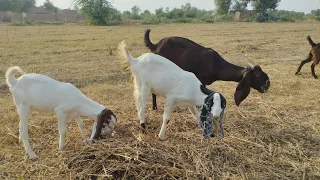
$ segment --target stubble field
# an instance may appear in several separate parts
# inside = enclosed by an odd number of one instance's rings
[[[306,38],[309,34],[316,42],[320,42],[320,23],[304,22],[302,23],[272,23],[268,24],[244,23],[188,24],[177,24],[150,26],[125,26],[101,27],[70,25],[14,27],[2,24],[0,30],[0,179],[131,179],[320,179],[320,81],[312,77],[309,63],[304,66],[299,77],[294,74],[301,60],[305,59],[310,48]],[[201,130],[187,110],[175,109],[167,130],[167,140],[159,141],[157,137],[162,121],[164,98],[158,98],[159,112],[151,110],[151,95],[148,101],[146,112],[149,128],[145,134],[141,131],[133,97],[133,89],[130,79],[130,72],[121,72],[121,67],[117,59],[117,46],[124,39],[132,55],[137,56],[150,51],[144,46],[143,37],[146,28],[151,28],[151,41],[156,42],[166,36],[183,36],[217,51],[228,61],[241,66],[246,66],[250,63],[260,65],[270,78],[271,84],[269,91],[263,95],[252,89],[247,99],[237,108],[232,97],[238,83],[232,82],[215,82],[209,88],[222,93],[227,98],[227,107],[225,123],[225,139],[221,141],[215,138],[208,140],[203,139]],[[108,136],[92,145],[83,142],[75,120],[69,120],[65,149],[62,153],[58,151],[58,127],[55,115],[33,112],[29,120],[30,143],[39,158],[35,162],[28,159],[22,145],[18,143],[19,117],[5,81],[4,75],[8,67],[17,65],[29,73],[40,73],[61,81],[72,83],[90,98],[111,109],[116,113],[118,120],[115,137]],[[87,131],[91,131],[93,120],[84,117]],[[320,77],[320,70],[317,65],[316,74]]]

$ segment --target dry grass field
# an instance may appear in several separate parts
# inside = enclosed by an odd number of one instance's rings
[[[306,38],[309,34],[316,42],[320,42],[320,23],[305,22],[301,23],[272,23],[268,24],[246,23],[180,24],[149,26],[127,26],[101,27],[70,25],[14,27],[0,24],[0,179],[166,179],[320,179],[320,81],[313,78],[310,71],[310,63],[304,66],[299,77],[294,74],[301,60],[305,59],[310,48]],[[221,141],[215,138],[204,140],[200,129],[188,111],[176,109],[172,116],[167,132],[167,140],[159,141],[157,137],[162,121],[164,98],[158,97],[159,112],[151,110],[151,94],[146,111],[149,128],[145,134],[141,131],[133,97],[133,88],[130,81],[130,73],[122,71],[117,59],[116,49],[121,40],[126,40],[129,49],[135,57],[149,51],[144,47],[143,38],[144,32],[147,27],[151,28],[151,40],[157,43],[161,38],[169,36],[183,36],[216,50],[227,60],[237,65],[246,66],[250,63],[259,64],[270,77],[271,83],[269,91],[263,95],[252,89],[247,99],[237,108],[232,97],[238,83],[232,82],[217,82],[208,87],[221,93],[227,98],[227,109],[225,123],[225,139]],[[65,82],[71,82],[89,97],[111,109],[116,113],[118,120],[115,137],[107,136],[92,145],[83,142],[75,120],[69,120],[65,149],[62,153],[58,151],[58,127],[55,115],[33,112],[29,120],[29,132],[31,145],[39,157],[36,161],[28,160],[22,145],[18,143],[18,135],[19,117],[4,78],[6,69],[17,64],[27,72],[40,73]],[[93,121],[85,118],[86,130],[91,131]],[[316,74],[320,77],[320,69],[317,65]]]

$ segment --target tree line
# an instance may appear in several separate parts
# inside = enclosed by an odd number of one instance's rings
[[[36,0],[0,0],[0,11],[4,11],[19,12],[27,12],[29,8],[36,7]],[[55,7],[51,1],[50,0],[46,0],[42,6],[40,6],[52,12],[57,12],[59,8]]]
[[[215,11],[211,10],[202,10],[187,3],[179,8],[175,8],[171,9],[168,7],[165,8],[161,7],[155,10],[155,13],[151,13],[148,9],[143,11],[136,5],[131,8],[131,11],[127,11],[121,12],[114,8],[110,2],[106,0],[75,0],[77,6],[80,12],[84,14],[91,24],[96,25],[110,25],[124,23],[134,23],[153,24],[177,22],[177,23],[212,22],[231,21],[233,12],[247,10],[248,5],[251,4],[255,13],[251,16],[241,19],[241,21],[273,22],[287,22],[300,21],[308,19],[315,19],[320,21],[320,9],[312,11],[312,14],[306,14],[302,12],[298,12],[281,10],[276,10],[281,0],[214,0],[216,7]]]

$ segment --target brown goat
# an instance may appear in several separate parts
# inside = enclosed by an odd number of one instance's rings
[[[312,76],[316,79],[318,78],[315,73],[314,67],[320,62],[320,43],[317,44],[313,42],[313,41],[309,35],[307,38],[307,39],[312,47],[308,55],[307,59],[303,60],[299,66],[295,74],[297,75],[300,71],[303,65],[307,63],[312,61],[313,62],[311,66],[311,70]]]
[[[266,92],[270,85],[269,76],[258,66],[244,68],[230,63],[223,59],[217,52],[210,48],[206,48],[188,39],[180,37],[168,37],[164,38],[156,44],[153,44],[150,40],[149,35],[151,30],[147,29],[144,39],[145,45],[154,53],[162,56],[177,64],[181,68],[187,71],[194,73],[203,85],[209,85],[218,80],[239,82],[234,95],[234,99],[237,106],[247,97],[250,92],[250,86],[262,93]],[[157,109],[156,99],[156,95],[152,94],[153,100],[153,109]]]

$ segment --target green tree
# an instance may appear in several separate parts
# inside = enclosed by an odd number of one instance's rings
[[[229,12],[230,6],[231,8],[232,0],[215,0],[216,12],[216,14],[221,15],[227,15]]]
[[[141,9],[136,5],[131,8],[132,16],[133,19],[140,19],[140,16],[139,16]]]
[[[253,8],[258,12],[262,14],[266,14],[267,12],[267,10],[275,10],[278,6],[280,2],[280,0],[251,0]]]
[[[42,6],[43,8],[49,11],[56,13],[59,9],[58,7],[54,6],[52,2],[50,0],[46,0]]]
[[[108,25],[109,15],[110,17],[113,9],[109,1],[103,0],[76,0],[77,5],[80,7],[80,11],[85,15],[88,20],[90,24],[95,25]]]
[[[156,16],[161,17],[165,17],[166,15],[167,14],[163,11],[163,7],[159,8],[155,10]]]
[[[145,10],[145,11],[141,13],[142,20],[145,16],[146,17],[148,16],[152,14],[151,13],[149,10]]]
[[[257,19],[257,21],[262,22],[268,21],[269,19],[268,10],[276,10],[276,9],[279,4],[280,0],[251,0],[252,5],[255,11],[256,10],[258,12]]]
[[[251,0],[234,0],[232,9],[235,11],[242,11],[246,9],[248,4],[250,1]]]
[[[10,0],[0,0],[0,11],[7,11],[11,10],[11,5]]]
[[[315,16],[320,16],[320,9],[316,9],[318,10],[312,10],[311,13],[312,14]]]
[[[0,0],[0,11],[5,11],[22,12],[27,12],[30,7],[35,7],[36,1],[37,0]]]
[[[129,11],[124,11],[123,13],[123,17],[126,19],[131,19],[131,12]]]

